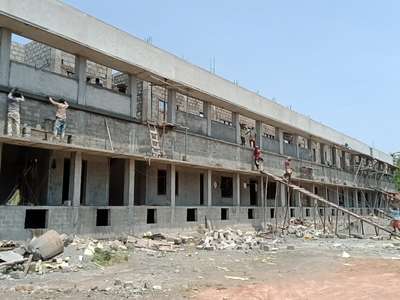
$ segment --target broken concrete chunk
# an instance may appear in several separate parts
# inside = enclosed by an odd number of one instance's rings
[[[50,230],[41,236],[37,238],[31,240],[31,241],[28,245],[28,251],[34,255],[35,260],[41,259],[43,260],[47,260],[56,256],[64,251],[64,243],[60,235],[54,230]]]

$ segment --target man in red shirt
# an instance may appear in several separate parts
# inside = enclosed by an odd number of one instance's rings
[[[263,162],[263,158],[261,156],[261,151],[259,147],[255,145],[253,153],[254,157],[254,161],[257,168],[258,169],[260,169],[261,162]]]

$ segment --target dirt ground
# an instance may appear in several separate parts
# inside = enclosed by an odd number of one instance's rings
[[[12,279],[0,280],[0,299],[109,299],[195,299],[199,300],[222,299],[387,299],[397,299],[400,292],[399,278],[400,274],[400,242],[396,240],[385,240],[381,241],[350,239],[324,239],[309,241],[294,238],[277,243],[278,251],[240,251],[236,250],[208,251],[188,247],[184,250],[174,253],[150,253],[136,249],[130,256],[128,262],[101,269],[84,269],[77,272],[58,272],[41,275],[34,274],[22,279]],[[343,253],[350,254],[350,258],[344,258]],[[287,249],[288,245],[294,246],[294,250]]]

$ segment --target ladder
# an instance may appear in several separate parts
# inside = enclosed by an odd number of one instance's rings
[[[162,155],[160,146],[159,135],[158,129],[156,124],[151,122],[148,122],[149,136],[150,136],[151,150],[152,156],[157,157],[161,157]]]
[[[347,214],[350,219],[350,215],[351,216],[361,221],[371,225],[375,227],[376,233],[378,229],[379,229],[390,234],[394,236],[400,237],[399,233],[393,232],[389,229],[374,222],[357,214],[338,205],[327,200],[322,197],[315,194],[309,191],[294,184],[290,183],[282,178],[272,174],[264,170],[259,172],[270,177],[276,181],[281,183],[298,192],[308,196],[313,199],[323,203],[328,206],[334,208],[339,211],[341,211]]]

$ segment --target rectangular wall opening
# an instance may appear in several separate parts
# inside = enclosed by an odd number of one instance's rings
[[[197,220],[197,209],[195,208],[190,208],[188,209],[187,210],[187,222],[196,222]]]
[[[165,170],[161,170],[160,168],[157,173],[157,194],[160,195],[166,195],[167,179],[167,171]]]
[[[221,179],[221,197],[224,198],[232,198],[233,196],[233,178],[231,177],[226,177],[222,176]]]
[[[221,220],[228,220],[229,218],[229,209],[227,208],[221,208]]]
[[[96,214],[96,226],[110,226],[110,210],[108,209],[97,209]]]
[[[157,222],[157,210],[155,209],[147,209],[147,224],[156,224]]]
[[[125,159],[116,159],[112,158],[110,159],[109,174],[109,206],[124,206],[124,186],[125,164]]]
[[[272,208],[270,210],[270,218],[273,219],[275,218],[275,210],[276,209]]]
[[[64,160],[63,173],[63,177],[62,196],[62,201],[63,203],[68,200],[69,200],[70,179],[71,161],[69,158],[65,158]]]
[[[306,213],[306,217],[310,217],[310,209],[308,208],[306,208],[305,213]]]
[[[275,199],[276,194],[276,190],[277,186],[276,182],[268,182],[267,189],[267,199]]]
[[[253,206],[257,205],[257,181],[254,180],[250,180],[250,205]]]
[[[254,219],[254,209],[248,209],[248,219]]]
[[[295,217],[295,210],[296,209],[292,208],[290,210],[290,217],[293,218]]]
[[[25,223],[24,228],[27,229],[43,229],[47,228],[48,212],[48,210],[38,209],[27,209],[25,213]]]
[[[320,208],[319,210],[319,214],[322,216],[324,216],[324,209]]]

